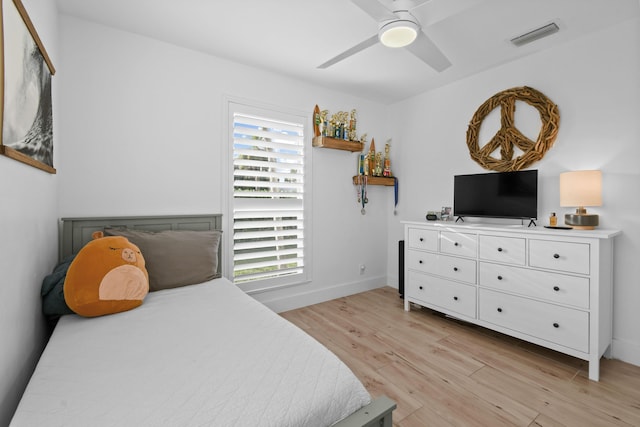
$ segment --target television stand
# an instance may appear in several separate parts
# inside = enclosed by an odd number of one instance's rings
[[[464,222],[464,218],[462,216],[458,216],[456,220],[455,221],[456,224],[459,220],[463,222]]]
[[[532,223],[534,227],[537,227],[536,221],[535,223],[536,218],[531,218],[529,222],[528,227],[531,227]],[[524,223],[521,224],[524,225]]]

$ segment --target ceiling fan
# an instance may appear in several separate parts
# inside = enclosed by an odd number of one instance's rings
[[[379,30],[377,34],[352,47],[317,67],[322,70],[380,42],[386,46],[395,48],[404,47],[435,70],[441,72],[452,64],[436,45],[422,30],[419,22],[410,11],[428,0],[393,0],[393,10],[389,9],[377,0],[350,0],[377,21],[379,25]]]

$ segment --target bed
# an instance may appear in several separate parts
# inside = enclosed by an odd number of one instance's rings
[[[220,262],[215,277],[204,282],[150,292],[139,307],[120,313],[89,318],[71,314],[60,318],[19,404],[10,426],[309,426],[392,426],[391,415],[396,404],[384,396],[373,400],[360,381],[335,355],[304,332],[247,295],[220,275]],[[63,219],[61,229],[61,259],[79,250],[90,239],[93,232],[110,228],[159,231],[166,230],[220,230],[221,215],[173,216]]]

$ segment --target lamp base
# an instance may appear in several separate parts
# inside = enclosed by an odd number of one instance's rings
[[[565,214],[564,219],[564,224],[570,226],[575,229],[592,230],[599,224],[599,216],[594,214],[577,214]]]

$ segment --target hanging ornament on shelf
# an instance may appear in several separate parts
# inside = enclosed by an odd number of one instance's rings
[[[362,201],[362,205],[361,214],[365,216],[366,212],[365,206],[368,202],[367,191],[367,181],[368,177],[366,175],[361,177],[361,183]]]
[[[365,216],[366,212],[365,206],[368,202],[367,191],[367,176],[363,175],[359,175],[357,180],[356,189],[357,203],[361,205],[361,214]]]
[[[397,177],[393,177],[394,181],[394,206],[393,215],[397,215],[398,194],[398,181]]]

